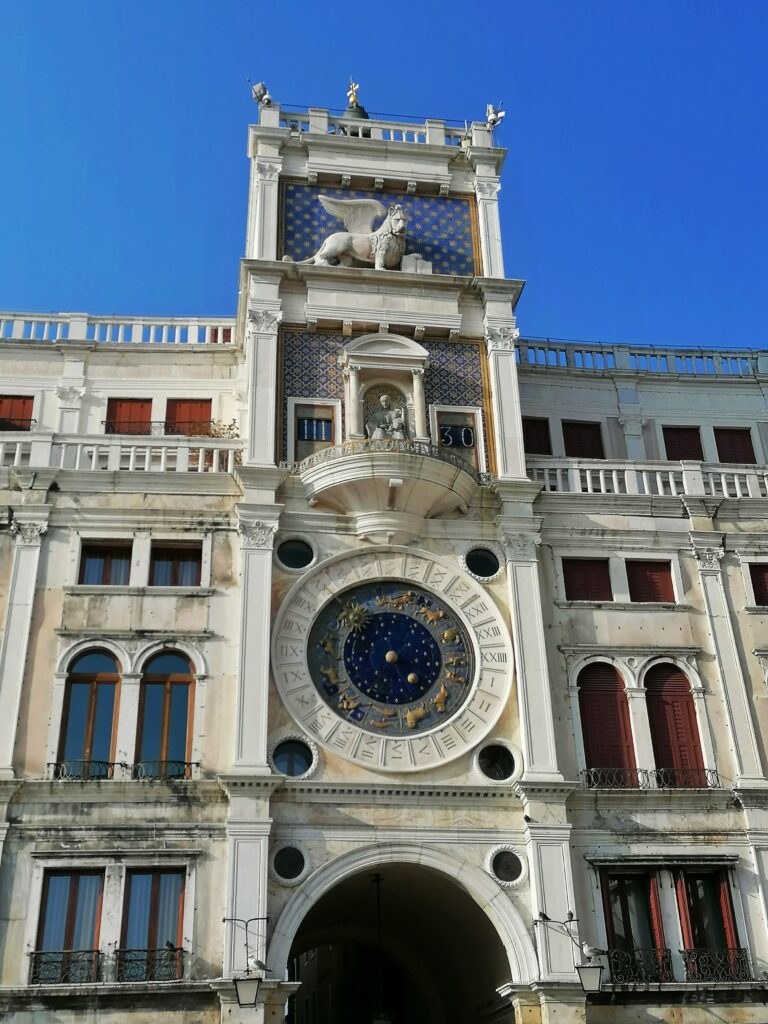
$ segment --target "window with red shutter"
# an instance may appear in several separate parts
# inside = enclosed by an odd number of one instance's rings
[[[667,460],[686,460],[703,461],[703,452],[699,427],[665,426],[662,429]]]
[[[755,604],[761,606],[768,606],[768,563],[753,563],[749,566]]]
[[[0,431],[27,431],[31,429],[32,419],[33,398],[29,396],[0,396]]]
[[[578,679],[580,711],[589,783],[593,785],[618,787],[637,786],[638,782],[627,700],[623,680],[613,667],[605,663],[593,663],[583,668]]]
[[[165,429],[165,434],[180,434],[190,436],[211,436],[212,399],[198,400],[169,399],[167,403]]]
[[[552,454],[549,420],[545,418],[522,417],[522,422],[524,449],[527,454],[546,455]]]
[[[628,579],[630,601],[639,602],[675,603],[675,599],[670,562],[666,561],[629,560],[625,562]]]
[[[751,432],[749,428],[736,428],[714,427],[714,433],[719,461],[723,463],[734,464],[756,464],[756,459],[751,437]]]
[[[695,709],[689,680],[675,665],[662,664],[653,667],[648,673],[645,681],[648,715],[656,769],[657,784],[663,787],[684,788],[707,787],[707,777],[704,768]]]
[[[565,449],[565,453],[568,457],[601,459],[605,457],[603,445],[601,428],[600,423],[576,421],[563,421],[562,425]]]
[[[566,599],[572,601],[613,601],[609,569],[608,559],[597,559],[563,558],[562,562]]]
[[[105,434],[151,434],[151,419],[152,403],[151,399],[135,399],[109,398],[107,406],[107,417],[105,423]]]

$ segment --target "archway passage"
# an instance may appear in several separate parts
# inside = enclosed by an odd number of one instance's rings
[[[290,956],[291,976],[303,984],[289,1006],[289,1024],[424,1024],[478,1024],[503,1007],[495,989],[510,980],[510,967],[500,937],[480,907],[454,880],[418,864],[390,864],[379,866],[380,916],[377,912],[377,885],[373,871],[364,872],[345,879],[313,905],[296,933]]]

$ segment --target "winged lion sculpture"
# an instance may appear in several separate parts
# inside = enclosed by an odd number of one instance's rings
[[[401,204],[393,204],[388,209],[379,201],[372,199],[359,199],[341,200],[319,195],[318,200],[326,212],[343,222],[347,230],[335,232],[327,237],[314,255],[299,263],[326,266],[340,265],[353,266],[357,262],[373,264],[376,270],[395,269],[400,265],[405,249],[407,219]],[[373,224],[380,216],[385,216],[380,226],[374,231]]]

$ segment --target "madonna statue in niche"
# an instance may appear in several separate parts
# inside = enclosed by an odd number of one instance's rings
[[[391,408],[391,401],[388,395],[384,394],[380,398],[380,408],[372,414],[366,423],[366,430],[369,440],[405,440],[407,436],[407,426],[404,409],[400,408],[396,409]]]

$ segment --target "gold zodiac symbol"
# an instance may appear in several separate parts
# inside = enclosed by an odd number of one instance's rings
[[[386,719],[372,719],[371,724],[376,728],[383,729],[391,726],[396,724],[396,720],[392,718]]]
[[[454,656],[447,659],[445,663],[448,666],[464,666],[465,662],[461,656]]]
[[[395,597],[376,597],[376,604],[382,607],[391,607],[401,611],[409,604],[413,603],[415,599],[415,594],[411,591],[406,591]]]
[[[433,611],[426,608],[420,608],[416,614],[421,615],[431,624],[433,624],[446,617],[446,612],[443,610],[439,610]]]
[[[441,681],[440,689],[432,700],[432,704],[436,707],[437,712],[441,714],[445,712],[446,704],[449,694],[444,682]]]
[[[337,639],[330,634],[326,634],[319,642],[318,646],[326,653],[332,656],[335,656],[335,646]]]
[[[429,712],[423,704],[406,712],[405,716],[408,728],[412,729],[416,728],[419,722],[425,718],[426,718]]]
[[[331,666],[332,667],[324,667],[320,669],[320,673],[326,676],[330,684],[337,685],[341,685],[343,681],[339,677],[335,667]]]
[[[446,670],[445,675],[446,678],[455,681],[465,682],[465,678],[461,675],[453,672],[449,670]]]
[[[444,631],[441,636],[441,640],[443,644],[454,644],[458,642],[460,638],[456,629],[451,628]]]

